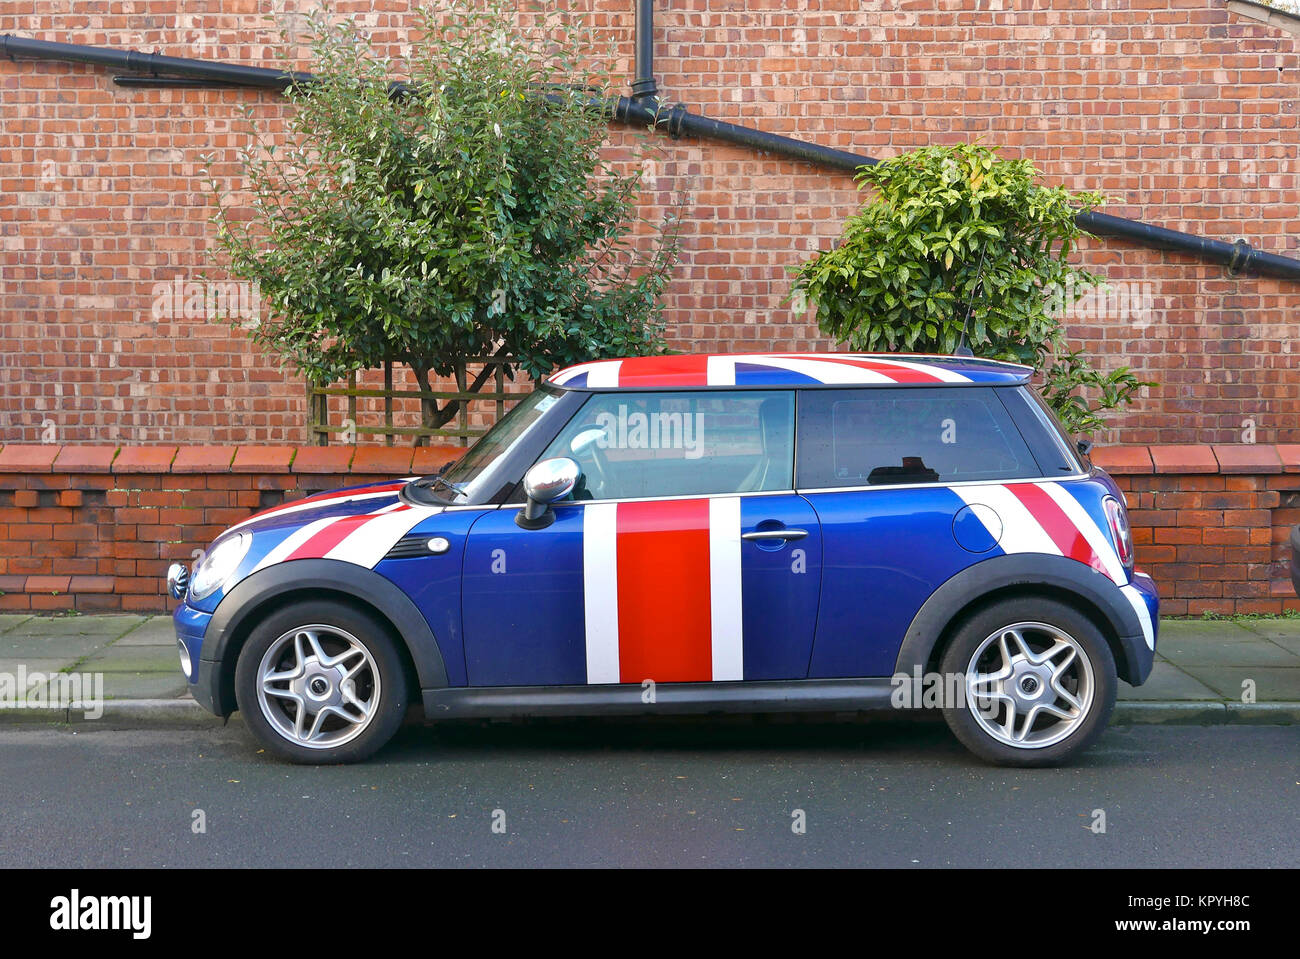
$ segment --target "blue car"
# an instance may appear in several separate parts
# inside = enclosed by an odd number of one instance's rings
[[[260,513],[222,533],[191,571],[177,564],[169,573],[180,659],[195,699],[220,717],[238,710],[266,749],[294,763],[349,762],[368,757],[390,739],[417,698],[428,718],[940,708],[957,738],[986,761],[1017,765],[1057,764],[1092,743],[1107,723],[1119,681],[1140,685],[1152,669],[1159,603],[1151,578],[1137,571],[1123,495],[1105,473],[1090,466],[1031,388],[1027,367],[973,358],[856,354],[664,355],[591,362],[556,372],[525,397],[460,459],[438,474],[314,495]]]

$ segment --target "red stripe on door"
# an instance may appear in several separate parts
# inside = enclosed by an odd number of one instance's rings
[[[617,543],[618,639],[621,683],[639,683],[648,678],[657,682],[711,681],[712,675],[712,639],[709,546],[709,502],[702,499],[618,504],[616,517]]]
[[[1039,486],[1032,484],[1008,484],[1005,488],[1013,493],[1025,506],[1064,555],[1093,567],[1106,574],[1105,566],[1084,535],[1050,495]]]
[[[409,505],[403,504],[395,508],[384,511],[341,518],[322,529],[303,543],[288,556],[285,561],[307,558],[321,558],[349,535],[368,522],[379,516],[410,509]]]

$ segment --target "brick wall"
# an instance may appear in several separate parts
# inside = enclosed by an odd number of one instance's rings
[[[1300,36],[1229,11],[1223,0],[960,0],[939,5],[921,0],[665,0],[657,5],[657,73],[663,96],[710,115],[881,157],[922,145],[978,138],[1034,160],[1052,180],[1112,195],[1111,212],[1217,238],[1247,237],[1261,249],[1300,256]],[[274,120],[286,109],[274,95],[244,90],[126,90],[113,85],[111,71],[84,65],[0,60],[0,256],[0,380],[3,440],[143,444],[304,442],[302,385],[224,324],[152,316],[154,284],[197,279],[209,264],[210,201],[201,184],[201,156],[212,153],[224,177],[247,142],[240,110]],[[1082,262],[1151,305],[1138,316],[1112,303],[1074,318],[1072,335],[1109,366],[1130,364],[1160,384],[1102,440],[1135,444],[1234,443],[1249,420],[1259,443],[1300,443],[1300,386],[1293,344],[1300,332],[1300,284],[1227,276],[1222,267],[1110,240],[1087,245]],[[647,173],[644,213],[650,214],[686,190],[684,259],[666,301],[671,334],[678,346],[709,349],[825,348],[811,319],[787,305],[788,266],[830,243],[858,201],[851,177],[714,143],[664,140]],[[309,0],[107,0],[84,9],[42,0],[11,0],[0,9],[0,32],[260,65],[272,64],[276,26],[293,26]],[[346,0],[336,8],[398,48],[406,36],[407,4]],[[632,56],[632,0],[575,0],[616,37],[625,68]],[[609,155],[626,158],[632,133],[613,130]]]
[[[188,562],[222,530],[260,509],[321,490],[432,471],[459,452],[453,447],[426,449],[319,447],[28,446],[11,444],[0,450],[0,611],[164,611],[173,604],[164,591],[165,569],[173,561]],[[1114,476],[1128,497],[1139,566],[1156,577],[1166,615],[1198,615],[1207,611],[1269,613],[1300,608],[1287,574],[1289,529],[1300,522],[1300,445],[1284,446],[1165,446],[1100,449],[1093,458]]]
[[[157,446],[122,448],[107,446],[7,445],[0,452],[0,611],[163,611],[175,604],[165,595],[165,570],[174,561],[190,562],[220,531],[260,510],[319,491],[431,472],[464,451],[452,446],[412,448]]]
[[[1300,606],[1289,576],[1290,551],[1288,540],[1292,527],[1300,523],[1300,446],[1162,446],[1101,449],[1094,452],[1093,461],[1107,470],[1125,492],[1129,507],[1138,567],[1150,573],[1159,585],[1163,614],[1172,616],[1197,615],[1205,613],[1277,613]]]

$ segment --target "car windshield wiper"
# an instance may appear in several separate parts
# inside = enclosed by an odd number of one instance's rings
[[[447,480],[438,473],[429,478],[431,487],[441,487],[449,490],[457,496],[466,496],[465,492],[462,487]],[[421,481],[422,486],[425,481]]]

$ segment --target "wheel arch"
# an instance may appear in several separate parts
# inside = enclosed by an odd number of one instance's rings
[[[936,671],[944,649],[964,621],[993,602],[1015,597],[1036,596],[1064,602],[1083,614],[1098,628],[1114,655],[1118,677],[1134,686],[1142,683],[1150,672],[1153,654],[1146,644],[1136,613],[1111,580],[1091,567],[1065,557],[1034,554],[1017,554],[990,558],[965,569],[936,589],[918,611],[907,630],[896,661],[896,672],[910,674],[918,667],[923,673]]]
[[[447,686],[445,666],[437,640],[420,610],[395,584],[371,570],[338,560],[308,559],[277,564],[249,576],[234,587],[219,604],[205,633],[200,655],[203,668],[215,671],[210,685],[213,711],[223,716],[235,711],[234,676],[237,657],[252,630],[268,613],[294,602],[319,598],[341,600],[373,614],[391,629],[409,678],[417,688],[413,691]]]

